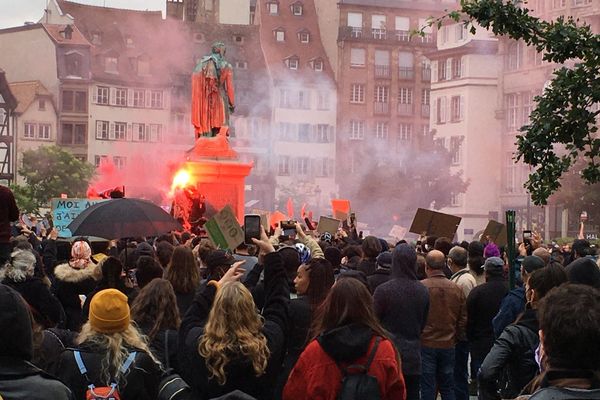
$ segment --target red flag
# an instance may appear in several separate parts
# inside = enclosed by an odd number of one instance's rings
[[[301,218],[304,220],[306,217],[306,203],[303,203],[301,210]]]
[[[272,213],[271,213],[269,222],[272,228],[273,227],[274,228],[278,223],[286,219],[286,216],[282,213],[280,211],[276,211]]]
[[[287,207],[287,211],[288,217],[290,220],[294,218],[294,207],[293,202],[291,196],[289,199],[288,197]]]

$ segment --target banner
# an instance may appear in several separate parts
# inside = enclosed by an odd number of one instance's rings
[[[451,215],[425,209],[418,208],[410,228],[409,232],[415,233],[420,235],[424,234],[428,236],[446,237],[452,240],[461,221],[461,217]]]
[[[348,218],[351,210],[350,205],[350,201],[345,199],[331,199],[332,211],[332,215],[335,219],[339,219],[341,221],[346,221]]]
[[[108,200],[106,199],[69,198],[64,199],[62,198],[55,198],[51,200],[51,206],[53,222],[54,227],[57,229],[59,237],[68,238],[73,237],[70,231],[67,227],[81,212],[93,205]]]
[[[205,228],[211,240],[218,248],[234,250],[244,241],[244,234],[232,208],[227,204],[220,212],[216,214],[205,224]]]

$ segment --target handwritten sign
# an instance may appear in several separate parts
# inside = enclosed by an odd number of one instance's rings
[[[220,249],[228,249],[235,250],[244,240],[244,234],[231,207],[227,204],[220,212],[216,214],[205,224],[205,228],[212,242]]]
[[[51,200],[51,207],[54,227],[57,229],[59,237],[68,238],[73,237],[70,231],[67,227],[81,212],[93,205],[100,202],[106,201],[106,199],[66,198],[68,199],[56,198]]]
[[[404,239],[405,236],[408,230],[406,227],[404,227],[397,225],[393,225],[388,235],[393,238],[400,240]]]

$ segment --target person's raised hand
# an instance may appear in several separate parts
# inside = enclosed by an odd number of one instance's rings
[[[54,240],[56,240],[58,237],[58,230],[56,228],[52,228],[49,235],[49,239]]]
[[[260,240],[256,239],[257,238],[252,238],[253,243],[258,247],[259,247],[261,254],[265,255],[270,253],[275,252],[274,245],[270,242],[268,237],[265,231],[263,226],[261,224],[260,232],[261,230],[261,235]]]
[[[518,247],[518,251],[520,256],[524,257],[527,256],[527,251],[526,247],[524,243],[520,243]]]
[[[306,236],[306,235],[303,230],[301,224],[298,222],[296,222],[295,226],[297,234],[300,239],[304,239]]]
[[[243,260],[234,263],[225,273],[222,277],[218,282],[220,287],[221,285],[231,282],[239,281],[244,274],[245,270],[241,266],[246,262]]]

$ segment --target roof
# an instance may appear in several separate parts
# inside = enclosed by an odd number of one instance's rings
[[[81,45],[89,46],[91,44],[89,42],[77,27],[73,25],[51,24],[41,24],[54,42],[58,44]],[[68,27],[66,26],[70,26],[72,30],[71,38],[69,39],[65,38],[62,32]]]
[[[6,79],[5,72],[4,70],[0,69],[0,95],[8,105],[9,109],[14,110],[17,106],[17,100],[14,95]]]
[[[294,1],[279,1],[279,15],[270,15],[263,2],[259,1],[261,44],[270,73],[275,82],[294,82],[302,84],[317,84],[329,82],[333,84],[333,71],[321,41],[321,37],[314,0],[303,0],[303,15],[299,16],[293,15],[290,6]],[[284,60],[295,54],[299,59],[299,70],[291,70],[285,65]],[[311,69],[309,62],[320,57],[324,62],[323,71],[318,72]],[[285,42],[277,42],[272,31],[283,26],[285,30]],[[300,31],[308,31],[310,35],[309,43],[301,43],[297,36]]]
[[[36,81],[28,81],[9,83],[10,89],[19,103],[14,111],[17,113],[21,113],[25,112],[38,96],[45,96],[52,97],[51,93],[46,89],[40,81],[34,80]]]
[[[77,27],[92,45],[92,75],[95,80],[117,84],[153,86],[165,86],[171,83],[170,75],[191,67],[191,60],[185,60],[190,56],[185,44],[189,45],[188,36],[182,29],[181,24],[176,24],[171,20],[163,20],[161,11],[143,11],[86,5],[64,0],[56,0],[61,11],[72,16]],[[105,55],[111,50],[118,55],[118,74],[108,73],[104,69]],[[150,76],[138,76],[136,69],[136,59],[145,54],[150,60]]]
[[[338,4],[341,6],[346,5],[352,5],[383,8],[382,7],[388,8],[409,9],[436,11],[442,11],[446,9],[451,9],[457,6],[457,2],[447,1],[443,2],[431,0],[412,0],[414,1],[406,0],[339,0]]]

